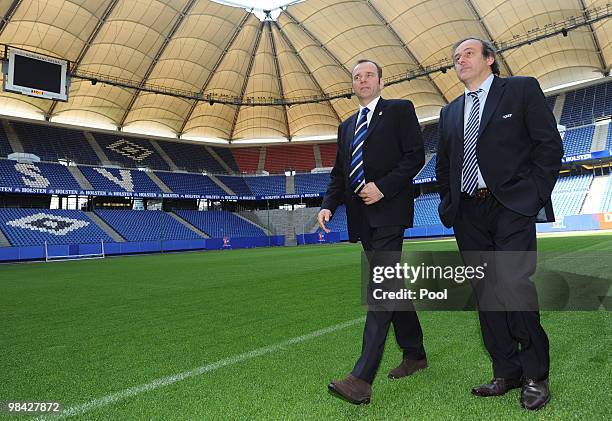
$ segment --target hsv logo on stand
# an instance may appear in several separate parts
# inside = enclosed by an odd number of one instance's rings
[[[94,170],[104,177],[121,187],[125,190],[129,192],[134,192],[134,185],[131,172],[128,170],[119,170],[119,174],[121,178],[114,175],[111,172],[104,168],[94,168]]]
[[[44,213],[36,213],[36,214],[24,217],[7,222],[7,225],[19,228],[48,233],[58,236],[64,236],[71,232],[89,225],[89,222],[81,220]]]
[[[133,160],[139,162],[143,161],[154,152],[144,147],[126,140],[125,139],[121,139],[106,147],[111,150],[117,153]]]
[[[46,188],[50,186],[50,181],[45,177],[41,174],[41,170],[36,165],[32,164],[21,163],[17,163],[14,167],[16,171],[24,175],[21,178],[24,184],[29,187],[34,188]]]

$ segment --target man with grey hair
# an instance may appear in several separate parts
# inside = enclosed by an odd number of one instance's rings
[[[535,286],[529,278],[536,269],[536,221],[554,221],[550,197],[560,170],[563,147],[553,114],[536,79],[529,77],[500,78],[493,45],[486,41],[470,37],[457,42],[453,47],[452,56],[456,74],[465,87],[465,92],[441,110],[439,124],[439,139],[436,170],[440,196],[439,215],[445,226],[453,228],[465,265],[480,265],[484,261],[490,264],[486,279],[473,284],[478,305],[481,330],[484,343],[492,361],[494,379],[489,383],[474,387],[471,392],[477,396],[498,396],[516,388],[521,388],[520,404],[526,409],[537,410],[549,403],[549,344],[547,335],[541,326]]]

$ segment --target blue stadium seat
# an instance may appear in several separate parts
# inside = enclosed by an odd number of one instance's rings
[[[560,124],[567,127],[571,127],[592,124],[595,118],[608,116],[612,115],[612,81],[576,90],[565,94],[565,101],[560,120]]]
[[[157,186],[145,172],[137,170],[91,167],[79,166],[79,168],[88,181],[89,181],[95,190],[112,191],[121,191],[133,193],[162,193],[161,189]]]
[[[82,131],[51,126],[20,122],[10,122],[15,129],[26,153],[31,153],[39,156],[41,160],[53,162],[62,159],[68,159],[81,164],[100,165],[99,159],[87,141]]]
[[[0,123],[0,157],[6,157],[13,152],[12,147],[11,147],[4,129],[3,125]]]
[[[207,150],[204,145],[199,145],[187,143],[173,142],[159,142],[159,144],[169,157],[178,167],[187,171],[198,173],[207,172],[215,174],[227,174],[227,172]]]
[[[248,186],[242,177],[238,176],[218,176],[218,179],[233,191],[236,195],[245,196],[249,196],[253,195],[253,193]]]
[[[51,244],[99,243],[102,239],[106,242],[113,242],[111,238],[82,211],[72,210],[26,209],[4,208],[0,210],[0,227],[7,238],[13,246],[27,246],[42,245],[46,242]]]
[[[212,150],[236,173],[240,173],[238,165],[235,159],[232,151],[230,148],[216,147],[212,147]]]
[[[168,165],[148,140],[101,133],[93,133],[95,139],[110,161],[115,162],[123,166],[130,168],[145,167],[160,170],[170,170]]]
[[[128,241],[147,241],[183,239],[202,239],[200,236],[163,211],[146,211],[124,210],[96,210],[95,213],[123,237]]]
[[[316,194],[325,193],[329,184],[330,180],[330,173],[317,173],[313,174],[298,174],[294,177],[295,193],[298,194]]]
[[[247,237],[266,236],[265,232],[261,228],[230,212],[224,211],[192,211],[182,210],[175,213],[213,238],[234,237]]]
[[[181,173],[159,172],[154,172],[174,193],[181,194],[215,195],[227,195],[227,193],[207,176],[201,174]]]
[[[422,170],[420,171],[416,177],[418,179],[428,178],[432,178],[435,177],[436,155],[433,155],[430,160],[426,163]]]
[[[578,215],[588,193],[593,177],[591,174],[574,176],[567,176],[559,178],[556,184],[551,197],[555,216],[558,218],[569,215]]]
[[[275,195],[282,195],[286,194],[286,176],[251,176],[243,178],[254,195],[260,196]]]
[[[414,226],[421,226],[441,224],[438,213],[438,207],[440,200],[438,193],[427,193],[429,194],[424,194],[416,198],[414,204]]]
[[[347,222],[346,209],[345,205],[339,205],[336,209],[332,216],[332,218],[329,222],[324,225],[333,232],[344,232],[348,231]]]
[[[0,159],[0,185],[16,188],[64,189],[69,190],[80,190],[80,186],[74,178],[66,166],[60,164],[44,163],[40,162],[31,164],[21,163],[11,160]]]
[[[586,153],[590,152],[595,126],[589,126],[566,130],[563,140],[564,155],[568,156]]]
[[[425,153],[432,153],[436,152],[438,144],[438,135],[439,137],[438,128],[438,123],[434,124],[428,125],[422,128],[423,139],[424,143],[424,147]]]

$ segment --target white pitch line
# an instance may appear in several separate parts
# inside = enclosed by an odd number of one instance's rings
[[[99,398],[93,400],[86,403],[68,408],[64,410],[59,414],[48,418],[37,418],[37,420],[56,420],[83,414],[88,412],[114,403],[141,394],[194,377],[228,366],[278,351],[287,346],[303,342],[337,331],[347,328],[364,321],[365,316],[342,323],[338,324],[267,346],[255,349],[251,351],[219,360],[213,363],[195,368],[191,370],[166,377],[156,379],[148,383],[133,387]]]

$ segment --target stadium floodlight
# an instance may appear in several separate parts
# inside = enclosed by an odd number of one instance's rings
[[[105,259],[105,251],[104,240],[101,240],[99,245],[95,243],[86,245],[94,252],[83,254],[80,253],[82,244],[68,245],[68,254],[54,254],[50,253],[49,246],[47,242],[44,243],[45,255],[45,262],[75,260],[96,259]]]

